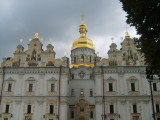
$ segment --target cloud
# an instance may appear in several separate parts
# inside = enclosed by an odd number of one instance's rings
[[[28,39],[34,37],[34,32],[39,32],[39,36],[43,38],[44,50],[48,42],[49,37],[54,39],[53,44],[55,48],[56,53],[56,57],[62,57],[65,50],[70,54],[71,47],[72,43],[75,39],[79,37],[78,28],[81,21],[80,14],[85,14],[85,22],[88,27],[88,31],[87,36],[94,41],[97,49],[100,53],[99,55],[102,57],[107,57],[107,53],[111,42],[110,38],[113,37],[115,38],[115,41],[120,49],[120,41],[121,43],[120,37],[124,36],[125,31],[124,26],[126,25],[125,20],[126,13],[122,9],[122,7],[119,1],[109,0],[99,0],[101,1],[95,0],[68,0],[70,1],[62,0],[25,0],[27,1],[17,0],[12,1],[10,0],[1,0],[0,3],[0,44],[0,58],[2,58],[6,55],[7,56],[11,56],[11,52],[15,51],[16,47],[19,43],[19,39],[23,38],[24,40],[23,46],[27,49]],[[135,36],[136,32],[134,28],[131,28],[128,30],[131,36]],[[105,49],[100,49],[105,46]]]

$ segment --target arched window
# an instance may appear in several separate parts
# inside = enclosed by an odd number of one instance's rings
[[[81,62],[84,62],[84,55],[82,55],[81,58]]]
[[[90,118],[93,118],[93,111],[90,111]]]
[[[89,60],[91,64],[92,61],[92,57],[90,55]]]
[[[74,65],[77,61],[77,58],[78,57],[74,56]]]
[[[74,111],[71,111],[71,118],[74,118]]]

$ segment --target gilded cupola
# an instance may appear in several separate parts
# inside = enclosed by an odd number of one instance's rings
[[[89,48],[95,50],[95,44],[94,46],[93,41],[88,38],[87,39],[86,33],[87,35],[87,27],[83,20],[82,21],[82,22],[79,27],[80,37],[73,42],[72,45],[72,51],[73,49],[82,48]]]

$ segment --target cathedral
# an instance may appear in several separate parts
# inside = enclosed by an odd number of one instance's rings
[[[13,57],[4,57],[0,69],[0,120],[152,120],[152,107],[150,93],[150,87],[145,73],[146,67],[145,59],[136,47],[133,40],[127,31],[125,35],[120,49],[118,49],[116,43],[111,43],[109,51],[103,51],[108,53],[108,58],[101,58],[96,52],[95,46],[92,40],[87,37],[87,27],[83,20],[79,27],[80,36],[73,41],[72,45],[70,59],[66,55],[60,59],[55,57],[56,53],[52,44],[48,44],[44,50],[42,47],[43,45],[37,33],[36,33],[34,38],[29,41],[28,48],[25,50],[23,46],[19,44],[13,54]],[[156,80],[158,81],[158,77],[154,75],[155,82],[152,84],[156,116],[157,120],[160,120],[160,84]]]

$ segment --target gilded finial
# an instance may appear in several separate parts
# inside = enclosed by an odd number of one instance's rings
[[[21,39],[19,40],[21,44],[24,40],[22,39]]]
[[[64,56],[66,57],[67,56],[67,52],[64,52]]]
[[[35,38],[39,38],[39,34],[37,33],[35,33]]]
[[[83,23],[84,23],[84,19],[85,15],[83,14],[81,14],[82,22]]]
[[[31,42],[31,40],[33,39],[29,38],[29,42]]]
[[[129,28],[127,25],[127,23],[125,27],[126,30],[125,35],[126,33],[125,38],[130,38],[130,36],[128,32],[128,28]]]
[[[125,34],[125,38],[130,38],[130,36],[128,32],[125,32],[126,36]]]
[[[113,44],[114,38],[112,37],[111,39]]]

